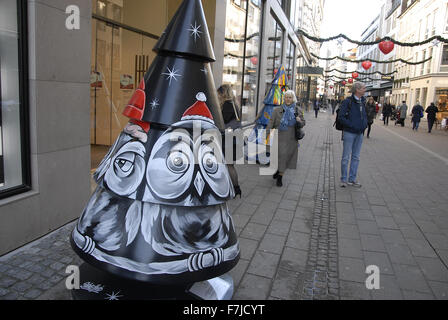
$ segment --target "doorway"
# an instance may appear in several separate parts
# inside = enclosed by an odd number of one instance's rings
[[[156,43],[157,39],[149,37],[136,31],[132,31],[115,24],[94,18],[92,22],[92,52],[90,86],[90,108],[91,169],[95,169],[99,164],[129,120],[122,112],[156,55],[152,50]]]

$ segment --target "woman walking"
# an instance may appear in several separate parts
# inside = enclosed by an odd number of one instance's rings
[[[235,129],[241,127],[241,113],[238,106],[236,102],[230,85],[225,84],[217,89],[222,114],[225,126],[227,128]],[[238,179],[238,175],[233,163],[227,164],[228,172],[229,170],[230,177],[234,186],[235,193],[235,197],[239,195],[241,199],[241,189],[239,185]],[[236,161],[236,147],[234,142],[233,147],[233,161]]]
[[[376,115],[376,105],[374,100],[373,97],[369,97],[366,104],[366,108],[368,124],[367,138],[369,138],[371,130],[371,127],[373,123],[374,119]]]
[[[418,129],[421,119],[422,118],[424,114],[423,115],[424,110],[422,106],[420,104],[418,100],[416,104],[413,108],[411,112],[412,116],[412,121],[413,125],[412,129],[416,131],[418,131]]]
[[[276,184],[280,187],[283,185],[282,178],[287,168],[288,169],[296,169],[298,154],[298,143],[295,136],[295,125],[297,121],[303,126],[305,125],[305,121],[302,110],[296,107],[296,97],[294,91],[289,90],[284,93],[284,103],[281,107],[274,109],[272,116],[265,130],[278,129],[278,170],[272,177],[277,180]]]

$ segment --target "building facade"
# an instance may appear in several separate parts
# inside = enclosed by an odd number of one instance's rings
[[[1,100],[0,111],[0,240],[0,256],[40,237],[79,217],[91,193],[91,175],[128,121],[121,113],[156,55],[152,49],[183,0],[40,0],[2,0],[0,4],[0,78]],[[302,89],[304,75],[297,74],[297,67],[313,65],[305,40],[295,32],[306,19],[302,0],[203,0],[202,2],[216,59],[212,66],[215,85],[230,84],[243,110],[243,125],[253,123],[257,114],[263,107],[263,99],[276,70],[283,65],[287,71],[289,87],[300,93]],[[79,19],[79,28],[70,28],[70,22]],[[322,11],[323,0],[313,9]]]

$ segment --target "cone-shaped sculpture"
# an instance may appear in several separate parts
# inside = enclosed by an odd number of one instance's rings
[[[281,65],[271,82],[271,86],[264,100],[264,107],[257,117],[256,124],[248,139],[248,143],[255,143],[258,145],[266,143],[266,135],[263,133],[271,118],[274,108],[282,105],[284,92],[288,89],[287,84],[285,68]],[[257,152],[257,154],[248,154],[249,147],[247,146],[245,150],[246,152],[246,159],[250,161],[257,161],[262,164],[269,164],[269,152]]]
[[[191,283],[213,278],[226,273],[235,266],[239,258],[239,247],[232,220],[226,201],[234,197],[234,189],[222,155],[220,128],[224,128],[210,66],[214,56],[200,0],[185,0],[182,4],[154,49],[158,54],[126,107],[122,113],[131,119],[97,169],[94,176],[98,186],[84,210],[72,234],[71,245],[82,259],[94,266],[118,276],[150,283],[169,285],[183,283]]]

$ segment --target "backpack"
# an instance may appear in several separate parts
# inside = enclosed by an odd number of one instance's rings
[[[336,129],[337,130],[342,131],[344,128],[342,123],[338,120],[338,114],[339,116],[340,107],[337,111],[336,109],[336,119],[333,125]],[[352,98],[349,98],[349,105],[347,111],[345,115],[346,118],[348,118],[351,108],[352,102]]]

